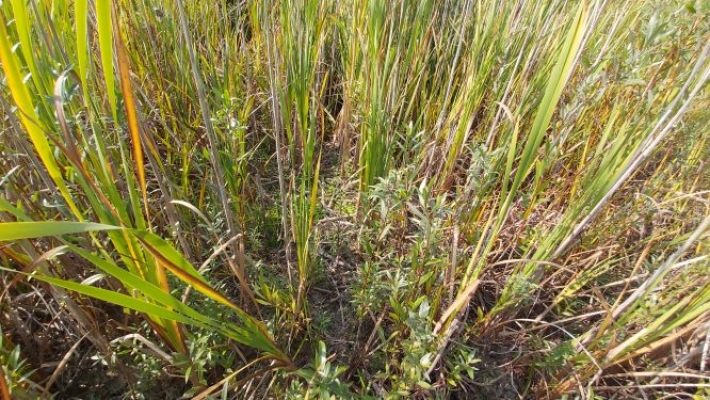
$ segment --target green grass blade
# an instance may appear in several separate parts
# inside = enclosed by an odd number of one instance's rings
[[[69,234],[97,231],[115,230],[122,229],[120,227],[102,224],[81,222],[5,222],[0,224],[0,240],[5,241],[17,240],[53,236],[59,236]]]
[[[75,216],[81,220],[82,215],[69,192],[63,178],[62,173],[55,159],[44,129],[39,122],[30,93],[22,77],[16,56],[11,51],[12,45],[6,29],[6,22],[4,16],[0,13],[0,61],[6,76],[6,81],[19,112],[22,123],[27,131],[34,146],[52,179],[69,207]]]
[[[116,93],[113,60],[114,56],[113,41],[112,1],[95,1],[97,20],[97,29],[99,41],[102,70],[108,97],[109,103],[114,120],[118,121],[117,95]]]
[[[30,35],[31,29],[30,24],[32,17],[29,11],[25,0],[11,0],[12,9],[15,16],[22,16],[22,18],[15,18],[14,22],[16,27],[21,45],[21,49],[24,55],[24,59],[26,62],[31,74],[31,77],[37,87],[44,91],[41,80],[41,75],[40,75],[35,62],[35,58],[33,54],[33,47]]]
[[[210,298],[220,303],[229,307],[241,317],[244,321],[248,321],[267,337],[266,329],[250,317],[247,313],[209,285],[205,278],[201,276],[183,255],[178,252],[167,242],[156,235],[146,231],[132,230],[131,232],[143,245],[146,250],[157,260],[161,267],[165,268],[171,272],[180,279]]]
[[[546,87],[544,96],[538,108],[536,116],[530,131],[526,145],[523,151],[516,175],[509,196],[515,195],[523,180],[528,176],[535,165],[535,156],[543,140],[563,90],[567,83],[574,67],[574,62],[580,49],[586,29],[587,13],[586,6],[582,3],[579,7],[568,32],[566,39],[560,50],[555,66],[551,73]]]
[[[88,85],[89,57],[88,59],[89,51],[88,46],[89,42],[88,31],[88,0],[76,0],[74,4],[75,8],[76,41],[79,75],[80,80],[85,99],[88,99],[89,94],[88,89]]]
[[[186,279],[199,281],[202,284],[207,284],[207,282],[183,255],[178,252],[170,243],[156,235],[148,231],[142,230],[130,230],[131,234],[139,240],[147,250],[163,263],[168,264],[171,272],[178,271],[177,275]]]
[[[33,278],[66,289],[117,305],[152,316],[167,320],[175,321],[187,324],[199,326],[205,326],[203,324],[161,305],[154,304],[117,292],[57,278],[39,275],[32,275]]]
[[[158,286],[150,283],[135,274],[120,268],[112,262],[72,245],[67,247],[103,271],[119,280],[128,290],[136,290],[152,302],[162,305],[169,309],[174,310],[185,316],[213,329],[218,328],[221,322],[213,320],[181,302]],[[264,337],[257,337],[264,335],[265,329],[254,329],[261,324],[244,314],[239,315],[246,328],[231,327],[231,332],[240,333],[240,336],[229,335],[241,343],[277,355],[282,354],[275,346],[272,339],[268,336]],[[230,332],[219,328],[224,334]]]

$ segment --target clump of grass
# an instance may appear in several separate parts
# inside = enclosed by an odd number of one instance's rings
[[[451,397],[532,398],[658,397],[674,389],[696,397],[708,393],[708,251],[707,106],[710,74],[710,8],[702,2],[590,1],[331,1],[327,0],[183,2],[10,1],[0,3],[0,92],[0,255],[3,343],[23,343],[0,352],[11,356],[0,376],[0,397],[76,393],[58,376],[90,369],[86,362],[61,362],[51,371],[45,353],[34,354],[28,337],[55,336],[58,330],[77,340],[62,357],[93,353],[118,375],[127,398],[151,397],[148,376],[181,377],[196,398],[265,396],[295,398],[447,398]],[[135,367],[119,342],[143,359]],[[21,376],[25,360],[41,373]],[[31,295],[33,310],[19,305]]]

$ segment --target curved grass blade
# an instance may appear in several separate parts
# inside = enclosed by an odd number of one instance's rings
[[[66,289],[130,309],[135,311],[165,319],[201,327],[210,328],[200,322],[169,309],[163,306],[147,302],[143,300],[109,290],[86,285],[79,283],[51,277],[39,275],[32,275],[33,278]]]
[[[95,223],[77,222],[61,222],[50,221],[46,222],[10,222],[0,223],[0,241],[6,241],[27,239],[51,236],[57,236],[69,234],[97,231],[118,230],[123,228],[115,226]]]
[[[137,290],[149,300],[175,310],[188,317],[210,326],[214,329],[218,327],[222,333],[243,344],[259,350],[267,352],[276,356],[283,357],[283,353],[277,348],[270,336],[264,336],[265,329],[259,329],[260,323],[247,315],[239,315],[245,327],[243,328],[229,324],[225,325],[220,321],[215,321],[201,314],[152,283],[146,281],[139,276],[117,266],[111,261],[90,253],[70,244],[69,249],[93,264],[106,273],[119,280],[128,290]],[[220,324],[231,329],[225,331]]]
[[[141,242],[144,247],[158,262],[161,266],[166,268],[179,278],[207,296],[235,310],[243,311],[220,293],[210,287],[208,282],[199,273],[177,250],[166,241],[153,233],[147,231],[135,230],[131,230],[131,233]]]
[[[134,230],[129,230],[142,244],[147,251],[157,260],[160,265],[168,270],[186,283],[210,298],[232,309],[250,331],[260,332],[263,337],[267,339],[270,347],[276,349],[276,346],[271,339],[266,329],[262,324],[255,320],[247,313],[209,285],[208,283],[190,263],[188,260],[166,241],[158,236],[148,231]]]
[[[167,264],[166,266],[169,270],[182,279],[183,275],[185,281],[194,280],[198,281],[206,286],[208,283],[184,256],[183,256],[167,241],[155,234],[144,230],[130,229],[130,233],[140,241],[146,249],[150,253],[163,264]]]
[[[156,235],[146,231],[129,230],[158,261],[162,265],[175,274],[179,278],[207,296],[229,307],[237,313],[245,328],[232,330],[241,333],[241,341],[255,348],[270,352],[284,359],[287,359],[278,349],[263,325],[210,286],[204,278],[196,271],[192,265],[167,242]],[[58,236],[69,234],[96,231],[126,229],[104,224],[73,222],[9,222],[0,224],[0,241],[27,239],[48,236]],[[120,268],[111,268],[110,264],[101,261],[74,247],[75,251],[95,264],[106,272],[115,276],[130,287],[143,289],[143,293],[153,299],[176,308],[183,309],[178,301],[162,290],[127,271],[119,272]],[[101,299],[105,299],[90,293],[80,292]],[[162,314],[146,313],[164,318]],[[166,318],[173,321],[185,322],[179,319]],[[136,307],[115,303],[132,309]],[[69,286],[59,286],[72,290]]]

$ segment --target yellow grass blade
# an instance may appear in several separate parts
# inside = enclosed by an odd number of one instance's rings
[[[141,143],[141,135],[136,108],[136,104],[131,85],[130,78],[129,62],[126,55],[122,39],[118,30],[118,23],[114,20],[114,33],[113,31],[118,62],[121,89],[123,96],[124,102],[133,151],[133,156],[135,164],[135,169],[139,182],[144,204],[143,209],[146,215],[146,222],[150,227],[150,217],[147,205],[148,204],[143,151]]]

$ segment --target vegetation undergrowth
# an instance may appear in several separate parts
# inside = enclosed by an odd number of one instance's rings
[[[162,1],[0,0],[0,332],[0,398],[250,399],[373,398],[705,398],[710,395],[710,149],[707,132],[710,127],[710,4],[697,0],[547,0],[543,1],[445,0],[274,0]]]

